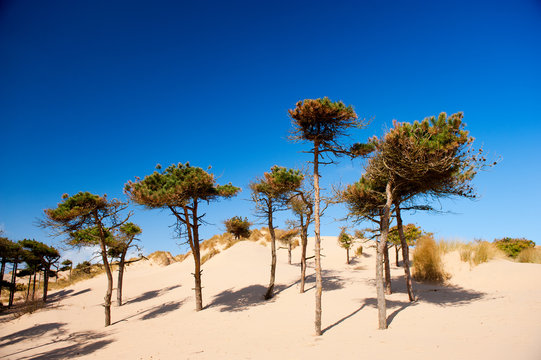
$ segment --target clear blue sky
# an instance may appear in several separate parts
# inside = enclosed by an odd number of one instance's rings
[[[463,111],[469,131],[492,157],[502,156],[501,164],[475,179],[480,201],[456,200],[434,204],[451,213],[438,215],[416,214],[406,218],[441,237],[467,240],[508,236],[525,237],[541,243],[536,219],[541,196],[539,185],[540,172],[541,56],[541,2],[537,0],[493,1],[244,1],[0,1],[0,204],[0,225],[13,241],[27,237],[58,243],[33,224],[46,207],[55,207],[63,193],[86,191],[121,198],[125,181],[152,173],[155,165],[189,161],[193,166],[212,167],[220,183],[230,182],[244,189],[239,197],[206,207],[209,223],[202,231],[204,239],[223,231],[222,221],[234,214],[254,218],[247,184],[275,164],[299,168],[308,160],[307,145],[289,143],[286,138],[291,125],[286,112],[299,100],[326,96],[353,105],[360,116],[374,119],[368,128],[353,135],[355,140],[363,140],[388,128],[394,120],[411,121],[440,113]],[[175,221],[166,211],[147,211],[136,206],[133,220],[143,227],[142,243],[147,253],[158,249],[181,252],[169,226]],[[345,160],[323,169],[323,184],[350,183],[361,177],[361,163]],[[324,235],[337,234],[344,211],[339,205],[328,212],[321,229]],[[289,213],[278,220],[280,227]]]

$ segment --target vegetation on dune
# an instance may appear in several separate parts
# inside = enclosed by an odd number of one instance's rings
[[[530,247],[521,251],[517,257],[516,260],[521,263],[530,263],[541,264],[541,248],[537,247],[534,248]]]

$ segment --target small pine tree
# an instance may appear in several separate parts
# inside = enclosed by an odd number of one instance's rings
[[[345,249],[346,249],[347,260],[347,264],[351,263],[350,262],[349,252],[352,247],[353,247],[354,243],[354,238],[350,235],[347,233],[345,228],[342,228],[342,229],[338,237],[338,242],[341,247]]]
[[[226,226],[226,231],[234,236],[235,239],[246,238],[250,237],[251,231],[250,233],[250,228],[251,224],[246,217],[244,218],[237,216],[231,218],[224,221],[224,225]]]

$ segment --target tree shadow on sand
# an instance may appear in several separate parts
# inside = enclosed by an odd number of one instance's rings
[[[262,305],[262,304],[274,301],[276,295],[280,290],[280,286],[275,286],[276,293],[274,297],[268,300],[264,300],[264,295],[267,289],[267,287],[260,285],[251,285],[235,291],[231,289],[223,291],[214,297],[211,303],[206,308],[215,307],[220,307],[220,312],[233,312],[242,311],[254,306]]]
[[[178,301],[173,301],[159,305],[148,310],[150,311],[144,315],[141,319],[144,320],[152,319],[166,314],[175,310],[179,309],[185,301],[186,300],[182,300]]]
[[[331,270],[322,270],[322,281],[323,291],[331,291],[340,289],[344,288],[345,284],[344,279],[335,272]],[[313,284],[312,286],[306,289],[306,292],[315,288],[315,274],[311,274],[306,276],[305,283],[306,285]],[[299,281],[295,282],[298,283]]]
[[[130,304],[144,301],[149,300],[153,298],[158,297],[170,291],[180,287],[180,285],[174,285],[162,289],[152,290],[153,291],[148,291],[134,298],[128,300],[123,304]]]
[[[66,332],[62,329],[67,323],[51,322],[53,323],[48,323],[36,325],[26,329],[4,336],[0,338],[0,347],[11,345],[30,338],[34,338],[42,336],[47,333],[53,331],[57,332],[56,336],[57,335],[61,335]]]
[[[85,293],[89,292],[92,290],[90,288],[86,288],[75,293],[73,289],[65,289],[55,292],[48,294],[48,302],[52,302],[60,300],[65,298],[70,297],[76,296]]]
[[[72,333],[66,337],[60,338],[67,333],[61,329],[58,337],[50,342],[23,349],[17,352],[6,355],[9,356],[18,355],[17,359],[26,360],[67,359],[90,354],[100,349],[113,342],[113,340],[102,338],[106,335],[91,331],[87,331]],[[42,352],[36,355],[31,355],[25,356],[24,353],[35,349],[59,343],[71,343],[71,344],[47,351]],[[46,325],[56,324],[55,322],[50,324],[43,324]],[[60,327],[65,326],[62,323]]]

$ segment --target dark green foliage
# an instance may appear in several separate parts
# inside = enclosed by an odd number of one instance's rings
[[[226,231],[232,234],[236,239],[243,238],[248,238],[250,235],[250,228],[249,230],[251,224],[246,217],[244,218],[237,216],[227,219],[224,223],[226,227]]]
[[[535,242],[522,238],[514,238],[506,237],[501,239],[495,239],[493,242],[499,249],[506,253],[509,257],[515,258],[519,255],[522,250],[529,248],[535,248]]]
[[[349,249],[353,246],[354,242],[354,238],[350,235],[347,233],[345,228],[342,228],[342,229],[338,237],[338,243],[341,247],[345,249]]]
[[[72,261],[70,260],[65,260],[61,263],[62,267],[58,270],[62,271],[71,270],[73,265]]]
[[[209,201],[222,197],[228,198],[236,195],[241,190],[231,184],[223,185],[217,185],[213,175],[198,167],[191,167],[189,163],[184,164],[179,163],[172,165],[160,172],[156,171],[152,174],[147,176],[142,180],[130,181],[125,185],[125,191],[130,198],[134,201],[149,208],[176,207],[181,207],[187,205],[194,199]]]
[[[272,167],[270,172],[266,172],[263,179],[260,179],[249,185],[254,194],[259,194],[264,197],[280,201],[289,200],[290,194],[294,191],[299,189],[302,184],[304,177],[300,170],[289,169],[275,165]]]
[[[359,127],[360,123],[357,119],[357,115],[352,106],[346,106],[342,101],[332,102],[328,97],[316,99],[307,99],[297,102],[295,109],[288,110],[294,128],[292,136],[293,139],[304,140],[315,142],[329,148],[336,148],[340,147],[336,141],[338,137],[345,135],[346,130],[350,128]]]
[[[408,224],[403,227],[404,234],[407,244],[411,246],[415,245],[416,240],[420,238],[424,234],[420,227],[418,227],[414,224]],[[397,226],[393,226],[390,230],[388,238],[388,241],[394,245],[400,245],[401,243]]]
[[[75,270],[75,271],[87,274],[90,274],[91,272],[92,264],[88,261],[83,261],[83,262],[76,265]]]

